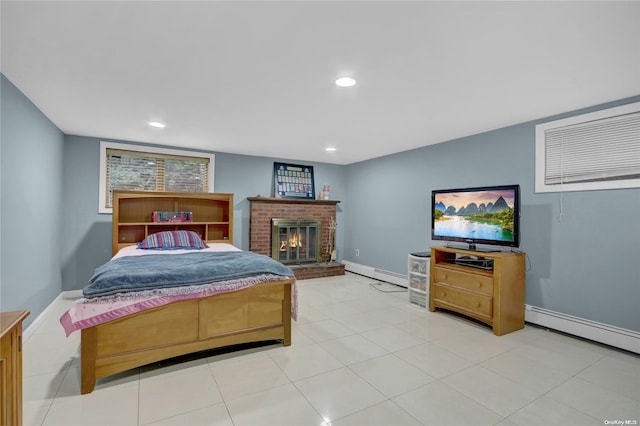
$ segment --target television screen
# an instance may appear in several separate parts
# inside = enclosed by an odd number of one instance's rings
[[[519,185],[509,185],[507,186],[498,186],[441,190],[432,190],[432,239],[468,243],[470,249],[476,249],[475,244],[484,244],[515,247],[519,247],[519,218],[520,212]]]

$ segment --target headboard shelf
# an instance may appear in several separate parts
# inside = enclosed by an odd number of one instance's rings
[[[113,190],[112,255],[123,247],[142,241],[147,235],[158,232],[173,230],[190,230],[196,232],[208,243],[221,242],[233,244],[233,194],[225,193],[154,192],[123,190]],[[152,215],[154,211],[192,212],[193,222],[153,222]]]

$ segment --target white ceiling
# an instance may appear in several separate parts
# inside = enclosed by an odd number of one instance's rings
[[[622,98],[640,94],[640,2],[438,2],[290,1],[286,2],[158,1],[121,2],[71,1],[1,1],[1,70],[63,133],[233,153],[342,164],[348,164]],[[351,88],[336,87],[333,80],[344,75],[356,77],[357,85]],[[149,119],[167,122],[163,130],[148,127]],[[324,152],[327,146],[336,146],[337,153]]]

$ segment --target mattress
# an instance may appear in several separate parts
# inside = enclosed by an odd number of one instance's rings
[[[150,288],[146,287],[140,291],[125,291],[94,297],[82,297],[60,318],[60,322],[64,329],[67,336],[77,330],[94,326],[132,314],[165,305],[176,301],[200,298],[244,289],[261,283],[280,280],[293,277],[293,273],[287,267],[283,270],[280,266],[279,270],[290,271],[285,275],[270,273],[257,273],[253,275],[230,279],[214,280],[196,285],[191,285]],[[182,249],[172,250],[153,250],[139,249],[132,245],[122,248],[109,262],[114,262],[125,257],[128,263],[135,262],[135,256],[152,256],[157,255],[170,256],[176,259],[187,259],[195,251]],[[210,247],[197,251],[201,252],[237,252],[239,257],[244,252],[230,244],[219,243],[207,245]],[[292,288],[292,319],[297,319],[297,292],[294,281]]]

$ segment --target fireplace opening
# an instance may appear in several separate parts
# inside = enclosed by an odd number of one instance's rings
[[[321,237],[322,224],[321,220],[309,219],[292,219],[272,218],[272,258],[284,264],[320,263],[322,258]]]

